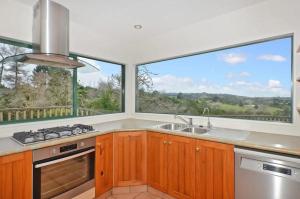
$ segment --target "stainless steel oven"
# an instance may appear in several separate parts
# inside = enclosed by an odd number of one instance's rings
[[[60,199],[71,198],[83,192],[88,190],[94,186],[94,173],[95,151],[95,139],[92,138],[82,140],[68,143],[35,150],[33,152],[33,199],[46,199],[51,198]]]

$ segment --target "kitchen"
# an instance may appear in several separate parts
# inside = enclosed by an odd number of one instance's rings
[[[2,20],[0,34],[0,199],[21,198],[75,198],[167,198],[190,199],[210,198],[221,199],[300,199],[300,101],[299,57],[300,50],[298,12],[300,4],[297,0],[281,1],[277,0],[223,1],[135,1],[123,2],[47,0],[1,0],[0,13]]]

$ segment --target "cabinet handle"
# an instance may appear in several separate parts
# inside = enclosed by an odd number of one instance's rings
[[[199,152],[200,150],[200,148],[198,147],[196,147],[196,152]]]
[[[163,144],[167,144],[168,142],[167,141],[163,141]]]
[[[170,145],[173,143],[170,141],[167,143]]]

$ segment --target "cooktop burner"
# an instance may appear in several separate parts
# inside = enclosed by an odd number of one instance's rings
[[[28,131],[18,132],[14,133],[12,138],[18,142],[24,145],[32,144],[43,141],[60,138],[78,135],[94,131],[93,127],[88,125],[78,124],[71,126],[64,126],[49,128],[40,129],[36,131]]]

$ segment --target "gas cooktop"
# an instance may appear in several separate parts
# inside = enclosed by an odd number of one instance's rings
[[[74,136],[87,133],[89,132],[93,132],[94,130],[92,126],[80,124],[76,124],[72,126],[64,126],[49,128],[40,129],[36,131],[28,131],[18,132],[14,133],[12,139],[23,145],[36,144],[34,143],[42,142],[53,139],[57,139],[61,138]]]

